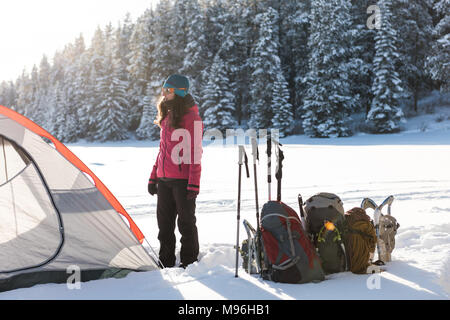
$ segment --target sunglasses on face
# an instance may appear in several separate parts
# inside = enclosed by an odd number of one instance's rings
[[[174,88],[163,87],[162,89],[162,93],[165,94],[169,94],[174,93],[176,89]],[[186,88],[178,88],[178,90],[186,90]]]

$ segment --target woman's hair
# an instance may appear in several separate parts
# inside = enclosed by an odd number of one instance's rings
[[[191,95],[186,96],[186,98],[183,98],[177,95],[175,95],[174,99],[165,101],[163,96],[159,99],[157,106],[158,114],[156,119],[154,123],[161,127],[161,123],[166,117],[169,113],[169,125],[173,128],[178,129],[181,125],[181,121],[184,115],[188,112],[191,105],[187,100],[189,99],[185,99]]]

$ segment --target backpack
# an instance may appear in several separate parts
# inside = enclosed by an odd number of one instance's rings
[[[303,228],[300,220],[294,209],[279,201],[270,201],[264,204],[261,213],[261,228],[262,260],[262,275],[263,279],[284,283],[304,283],[324,280],[324,273],[321,267],[319,259],[311,242]]]
[[[306,200],[304,205],[306,220],[306,230],[316,248],[322,263],[322,267],[326,274],[341,272],[347,270],[347,256],[343,238],[345,230],[345,222],[343,205],[341,199],[335,194],[322,192],[315,195]]]
[[[364,209],[357,207],[345,212],[346,229],[346,233],[344,242],[349,260],[349,270],[356,274],[365,274],[372,258],[373,258],[376,246],[377,240],[375,229],[371,220]]]

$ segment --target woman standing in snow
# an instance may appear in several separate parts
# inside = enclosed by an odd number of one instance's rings
[[[148,192],[152,195],[157,194],[157,219],[159,230],[158,238],[160,242],[159,258],[163,267],[174,267],[176,262],[175,249],[176,245],[175,228],[175,223],[178,215],[177,225],[181,235],[180,266],[184,268],[198,259],[199,245],[195,214],[196,198],[199,193],[200,187],[202,144],[203,124],[199,114],[198,108],[192,96],[188,93],[189,87],[189,80],[184,76],[175,74],[168,77],[163,86],[161,99],[158,105],[158,116],[155,122],[160,128],[160,145],[159,152],[148,183]]]

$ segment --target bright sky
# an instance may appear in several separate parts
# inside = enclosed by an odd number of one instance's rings
[[[158,0],[16,0],[0,0],[0,80],[16,80],[25,68],[27,72],[31,72],[33,64],[39,65],[43,55],[46,54],[50,62],[55,52],[64,48],[66,44],[73,42],[83,32],[86,47],[90,45],[91,38],[97,26],[105,27],[110,21],[115,28],[119,21],[123,21],[127,12],[131,13],[131,18],[133,22]]]

